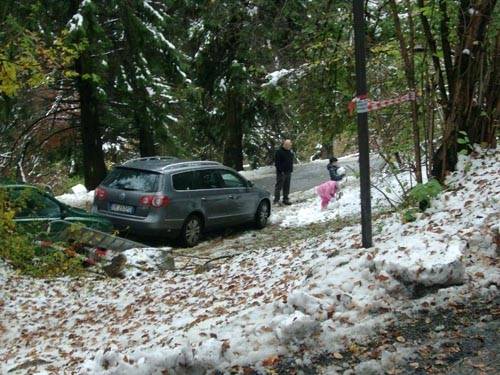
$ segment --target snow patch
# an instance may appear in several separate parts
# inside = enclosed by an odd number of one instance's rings
[[[148,0],[144,0],[144,2],[143,3],[145,8],[149,11],[156,17],[161,21],[163,22],[164,21],[164,17],[155,9],[150,5]]]
[[[76,185],[71,188],[72,193],[67,193],[54,197],[61,202],[67,205],[74,207],[81,208],[85,208],[89,207],[92,203],[94,198],[94,191],[89,191],[81,184]]]
[[[280,79],[294,72],[296,70],[294,69],[282,69],[277,71],[267,74],[265,78],[267,81],[266,83],[262,84],[263,87],[268,86],[276,86]]]
[[[465,272],[464,266],[461,261],[465,248],[466,244],[461,241],[453,240],[448,243],[441,236],[428,233],[424,240],[420,234],[416,234],[407,236],[395,236],[393,243],[386,243],[382,244],[384,249],[382,254],[375,256],[374,262],[379,270],[384,270],[392,276],[406,284],[418,284],[426,286],[441,285],[452,285],[463,284]]]
[[[69,32],[73,32],[73,31],[77,30],[82,27],[83,23],[83,17],[80,13],[76,13],[70,20],[67,25],[68,25],[69,29]]]
[[[305,314],[300,311],[295,311],[294,313],[286,317],[280,316],[276,317],[276,320],[280,321],[278,324],[275,332],[279,340],[284,343],[287,343],[291,341],[299,341],[311,336],[319,330],[319,322],[314,319],[310,316]]]
[[[477,152],[467,158],[460,158],[456,171],[446,181],[450,188],[431,202],[431,207],[414,223],[402,223],[399,213],[387,214],[374,222],[374,247],[366,250],[361,247],[360,225],[355,224],[322,233],[304,232],[311,235],[279,247],[263,232],[247,232],[235,238],[213,241],[214,246],[201,245],[189,250],[189,256],[224,254],[235,255],[201,274],[179,268],[175,271],[147,272],[120,280],[80,279],[63,278],[50,281],[21,277],[0,264],[1,293],[3,298],[1,327],[7,327],[0,337],[0,373],[6,373],[20,363],[40,358],[38,352],[51,360],[50,366],[61,368],[70,373],[97,374],[203,373],[217,371],[227,372],[234,366],[253,366],[272,356],[283,355],[299,356],[303,352],[340,351],[349,349],[345,337],[361,344],[393,321],[392,312],[414,311],[417,303],[404,294],[403,278],[420,283],[440,283],[464,271],[463,285],[441,289],[418,300],[445,306],[450,301],[466,301],[474,292],[495,296],[500,279],[500,271],[495,263],[500,205],[500,149]],[[412,352],[396,346],[396,352],[383,352],[381,361],[360,364],[358,368],[388,371],[399,363],[412,358]],[[149,268],[162,261],[151,249],[134,249],[126,253],[131,264]],[[275,228],[278,236],[309,228],[292,227],[287,229]],[[279,210],[290,217],[299,206]],[[37,371],[49,373],[50,365],[38,365]],[[308,205],[316,199],[313,193],[306,197]],[[345,220],[345,212],[340,210],[339,220]]]
[[[72,193],[76,195],[83,195],[88,193],[88,191],[86,188],[83,184],[77,184],[71,188]]]

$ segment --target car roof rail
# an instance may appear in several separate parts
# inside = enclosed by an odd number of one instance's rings
[[[130,164],[134,162],[141,161],[155,160],[162,161],[169,161],[178,160],[179,158],[171,156],[151,156],[147,157],[144,157],[136,158],[128,160],[121,165],[126,165]]]
[[[221,166],[222,164],[218,162],[212,161],[186,161],[182,162],[174,163],[164,166],[164,167],[160,169],[163,171],[174,168],[190,167],[197,166]]]

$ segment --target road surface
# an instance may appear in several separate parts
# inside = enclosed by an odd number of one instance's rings
[[[316,186],[325,181],[329,180],[329,174],[327,168],[328,160],[319,160],[314,162],[299,164],[295,164],[291,182],[291,193],[308,190]],[[276,180],[275,171],[273,167],[265,167],[266,170],[255,173],[251,171],[241,173],[247,178],[252,181],[255,185],[273,193]],[[348,176],[359,172],[358,155],[356,155],[339,158],[339,165],[346,168]],[[379,158],[373,157],[371,161],[371,166],[372,170],[382,167],[382,163]]]

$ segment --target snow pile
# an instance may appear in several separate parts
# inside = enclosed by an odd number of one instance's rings
[[[297,192],[290,195],[291,200],[295,202],[293,206],[283,209],[273,209],[270,222],[285,227],[298,227],[311,224],[356,217],[361,214],[360,197],[360,182],[356,172],[349,168],[346,177],[339,184],[341,194],[331,201],[327,209],[322,212],[321,207],[321,201],[315,192],[315,188],[302,192]],[[371,188],[372,213],[378,213],[391,209],[391,203],[396,206],[402,202],[403,190],[415,185],[415,181],[410,173],[406,172],[395,175],[389,172],[381,171],[375,171],[372,175],[372,184],[376,186]],[[348,166],[347,162],[351,162],[357,159],[358,153],[338,158],[342,165]],[[319,163],[327,165],[328,160],[316,160],[311,163]],[[260,168],[256,172],[264,173]]]
[[[291,207],[283,210],[274,210],[270,219],[272,223],[278,224],[283,227],[298,227],[314,223],[323,222],[360,215],[361,208],[360,203],[360,198],[359,179],[353,176],[349,176],[339,183],[341,195],[339,199],[332,199],[327,209],[323,211],[321,209],[321,200],[316,195],[314,188],[304,192],[292,195],[294,199],[303,199]],[[385,196],[377,190],[372,189],[372,212],[376,213],[391,207]],[[387,191],[386,195],[390,197],[401,195],[401,188],[394,179],[386,178],[383,186],[379,186],[382,190]]]
[[[88,192],[85,186],[81,184],[77,184],[71,188],[72,193],[76,195],[80,195],[87,194]]]
[[[295,311],[290,315],[277,316],[274,321],[277,322],[276,335],[279,340],[284,343],[287,343],[291,341],[301,341],[307,337],[315,333],[319,330],[319,323],[312,317],[299,311]]]
[[[398,347],[400,345],[395,345],[395,352],[382,351],[380,360],[371,360],[359,363],[354,369],[353,375],[359,374],[368,375],[375,375],[393,373],[396,366],[411,362],[415,355],[410,349]],[[351,374],[348,371],[345,375]]]
[[[168,269],[173,267],[172,261],[171,254],[171,248],[167,247],[161,248],[145,248],[129,249],[123,252],[127,259],[127,266],[125,272],[125,276],[128,277],[140,276],[144,273],[160,269]]]
[[[462,283],[464,278],[464,267],[461,261],[462,256],[466,247],[466,241],[452,240],[449,242],[445,242],[442,236],[428,231],[424,239],[421,234],[405,235],[402,236],[396,232],[395,241],[384,246],[384,250],[380,254],[375,257],[375,263],[377,268],[386,271],[394,277],[406,284],[420,284],[425,286],[438,285],[452,285]]]
[[[67,193],[56,197],[56,199],[65,204],[74,207],[81,208],[85,208],[89,207],[92,203],[94,198],[94,191],[88,191],[81,183],[71,188],[72,193]]]
[[[374,248],[361,249],[359,225],[344,227],[338,231],[293,242],[286,247],[250,248],[250,242],[241,242],[237,250],[241,253],[220,266],[198,274],[178,272],[150,272],[120,280],[35,280],[8,273],[2,285],[3,313],[0,317],[0,372],[4,373],[32,360],[31,372],[60,372],[94,374],[204,373],[219,370],[227,372],[235,366],[255,366],[284,353],[298,357],[325,351],[341,351],[353,343],[362,343],[393,320],[392,312],[410,310],[417,305],[405,280],[431,286],[454,278],[463,284],[438,290],[422,298],[443,305],[452,301],[467,299],[472,293],[497,293],[500,276],[495,260],[498,237],[500,178],[500,151],[459,161],[459,171],[449,179],[451,189],[433,201],[430,209],[415,222],[403,224],[398,214],[388,215],[374,223]],[[359,368],[383,368],[404,357],[409,357],[410,353],[385,353],[380,363],[366,363]],[[141,260],[137,252],[128,255],[137,262]],[[444,266],[455,262],[460,263],[458,267]]]

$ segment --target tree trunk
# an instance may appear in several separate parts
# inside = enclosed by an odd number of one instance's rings
[[[496,130],[498,129],[500,112],[500,31],[497,31],[494,44],[494,50],[492,54],[491,60],[488,64],[488,56],[483,52],[484,78],[484,93],[480,91],[481,95],[478,101],[484,103],[484,107],[475,118],[473,139],[480,143],[485,143],[492,147],[496,147]]]
[[[487,50],[485,43],[486,30],[490,22],[497,0],[483,0],[477,4],[470,1],[462,1],[459,19],[459,42],[455,51],[456,58],[453,75],[454,83],[451,106],[445,121],[445,126],[442,144],[434,156],[433,175],[443,181],[447,171],[453,171],[456,164],[459,147],[457,140],[460,132],[465,132],[471,143],[492,143],[491,137],[485,135],[494,132],[494,125],[495,107],[498,107],[498,86],[486,90],[491,98],[486,98],[483,94],[488,83],[483,74]],[[484,112],[491,119],[484,122],[476,120]],[[488,100],[496,100],[492,106],[488,106]],[[493,72],[498,71],[493,66]]]
[[[415,77],[413,59],[413,50],[411,50],[411,58],[408,52],[405,40],[401,28],[397,6],[395,0],[389,0],[393,16],[396,36],[399,42],[401,55],[402,55],[408,87],[411,91],[416,92]],[[412,120],[413,140],[414,144],[415,174],[417,183],[422,183],[421,157],[420,144],[420,138],[418,120],[418,109],[416,100],[411,101]],[[413,24],[411,16],[411,7],[407,10],[409,11],[410,28],[412,28]],[[414,44],[413,38],[410,36],[410,45]],[[411,30],[412,35],[415,30]]]
[[[155,150],[153,130],[152,130],[150,125],[146,121],[142,121],[135,113],[134,117],[136,125],[139,130],[139,149],[141,157],[152,156],[156,155],[156,150]]]
[[[232,90],[228,90],[227,95],[226,131],[224,145],[224,151],[223,162],[224,164],[237,170],[243,170],[243,125],[241,120],[242,116],[242,104],[237,93]]]
[[[79,75],[77,79],[77,86],[79,94],[80,106],[80,126],[82,145],[83,165],[85,185],[87,189],[91,190],[98,186],[101,181],[106,177],[106,170],[102,146],[101,131],[101,126],[99,114],[98,101],[92,82],[88,79],[83,78],[84,74],[91,74],[92,72],[88,67],[89,57],[85,51],[76,61],[76,70]]]
[[[427,78],[425,86],[426,97],[428,101],[426,106],[427,110],[427,135],[428,139],[427,148],[427,177],[430,177],[433,166],[434,145],[433,144],[434,139],[435,121],[435,116],[434,112],[435,104],[431,89],[432,85],[429,81],[428,76]]]
[[[440,94],[441,104],[446,114],[448,111],[448,97],[444,78],[441,66],[440,60],[437,54],[437,45],[435,40],[432,34],[432,30],[429,22],[422,10],[419,14],[422,25],[424,30],[424,34],[431,53],[431,57],[433,62],[434,69],[438,77],[438,85]],[[451,60],[451,49],[447,50],[443,49],[443,53],[449,53],[449,56],[445,56],[445,61]],[[448,81],[449,83],[451,80],[451,69],[445,64],[447,69]],[[418,0],[418,6],[422,9],[424,6],[424,0]],[[442,25],[441,30],[447,30],[447,28]],[[447,40],[447,35],[442,37]],[[447,15],[444,19],[447,20]]]
[[[101,126],[99,113],[99,104],[94,85],[89,76],[94,73],[91,54],[88,49],[83,51],[75,62],[75,71],[79,74],[75,81],[79,97],[80,109],[80,130],[82,146],[82,163],[85,187],[89,190],[95,189],[106,176],[106,169],[101,136]],[[80,0],[72,0],[69,11],[70,17],[78,11],[80,4]],[[92,37],[93,30],[92,25],[89,28],[87,35],[90,44],[96,42]]]
[[[454,86],[453,67],[452,55],[452,51],[449,40],[449,30],[448,25],[449,19],[447,7],[446,0],[439,0],[439,6],[441,14],[440,26],[441,42],[443,51],[446,75],[447,76],[448,86],[450,88]],[[432,35],[429,33],[430,37]]]
[[[333,151],[333,143],[331,142],[324,142],[321,147],[320,154],[320,159],[327,159],[333,156],[334,156]]]
[[[123,24],[128,55],[129,56],[124,65],[132,88],[132,93],[137,103],[132,107],[133,115],[133,122],[139,141],[139,151],[141,157],[154,156],[156,152],[154,141],[154,132],[152,124],[152,119],[148,111],[148,101],[150,100],[144,84],[138,81],[136,77],[136,65],[135,61],[140,61],[141,57],[137,54],[141,49],[141,45],[142,41],[134,30],[135,25],[130,16],[134,11],[130,4],[124,4],[121,10],[121,15]]]

